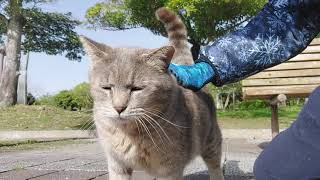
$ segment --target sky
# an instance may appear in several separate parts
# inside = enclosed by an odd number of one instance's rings
[[[62,90],[66,90],[71,89],[78,84],[84,82],[88,82],[88,77],[89,59],[85,55],[81,62],[71,61],[63,56],[50,56],[43,53],[31,53],[30,57],[28,73],[28,90],[34,95],[38,97],[41,96],[54,94]],[[82,27],[78,27],[76,30],[79,35],[84,35],[92,39],[106,44],[113,47],[134,47],[155,48],[163,46],[168,42],[166,38],[154,35],[149,31],[143,28],[134,29],[123,31],[117,31],[93,30]],[[59,0],[56,2],[40,6],[45,11],[66,13],[70,11],[75,19],[83,20],[87,9],[101,0]]]

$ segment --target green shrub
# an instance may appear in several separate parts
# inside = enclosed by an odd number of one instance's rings
[[[36,102],[36,98],[30,93],[28,93],[27,96],[27,105],[32,105]]]
[[[35,104],[38,105],[46,105],[53,106],[69,110],[77,110],[88,109],[92,109],[93,105],[93,102],[90,93],[90,87],[88,83],[82,83],[78,85],[73,89],[68,91],[66,90],[62,91],[57,94],[53,96],[45,96],[41,98],[38,99]]]
[[[41,96],[43,97],[38,98],[34,104],[37,105],[44,105],[51,106],[55,106],[54,97],[55,96],[48,95],[44,95],[46,96]]]
[[[91,97],[90,90],[90,85],[87,83],[82,83],[78,85],[72,90],[72,94],[73,93],[75,99],[74,100],[79,107],[77,107],[81,109],[83,108],[88,109],[92,109],[93,105],[93,101]]]
[[[54,101],[55,106],[58,107],[65,109],[71,110],[75,110],[75,108],[79,108],[79,106],[75,100],[76,98],[72,92],[73,91],[65,91],[67,90],[59,92],[57,95],[55,95],[53,99]]]
[[[269,107],[269,103],[267,101],[261,100],[248,100],[250,101],[245,101],[241,102],[236,105],[235,109],[244,110],[248,110],[263,109]]]

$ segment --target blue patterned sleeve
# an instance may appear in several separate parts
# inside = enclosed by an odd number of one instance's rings
[[[198,61],[206,61],[210,63],[215,71],[216,77],[213,81],[214,85],[221,86],[225,84],[239,81],[263,70],[281,63],[295,56],[303,51],[312,40],[319,33],[320,27],[320,0],[271,0],[264,7],[260,13],[255,17],[243,28],[219,39],[210,45],[202,48]]]

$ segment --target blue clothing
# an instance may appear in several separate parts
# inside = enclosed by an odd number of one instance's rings
[[[209,64],[204,62],[200,62],[191,67],[190,69],[190,66],[184,65],[180,65],[170,64],[169,68],[170,72],[174,75],[179,83],[183,86],[193,90],[196,91],[200,89],[205,85],[213,80],[214,75],[214,71]],[[195,77],[202,77],[200,78],[193,78]]]
[[[319,111],[320,103],[320,86],[311,95],[308,102],[303,109],[298,118],[288,129],[278,135],[259,156],[255,163],[254,170],[255,178],[258,180],[320,180],[320,109]]]
[[[229,34],[216,41],[212,44],[202,48],[198,62],[205,61],[212,66],[215,72],[214,77],[212,82],[217,86],[221,86],[228,83],[236,82],[265,69],[281,63],[295,56],[304,50],[320,31],[320,0],[270,0],[258,15],[253,18],[244,28]]]

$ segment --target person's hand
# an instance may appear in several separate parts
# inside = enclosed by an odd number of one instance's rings
[[[200,62],[190,66],[182,65],[170,64],[169,69],[169,70],[176,78],[180,85],[193,90],[196,91],[200,90],[200,89],[208,83],[212,81],[215,75],[213,68],[208,63],[204,62]]]

